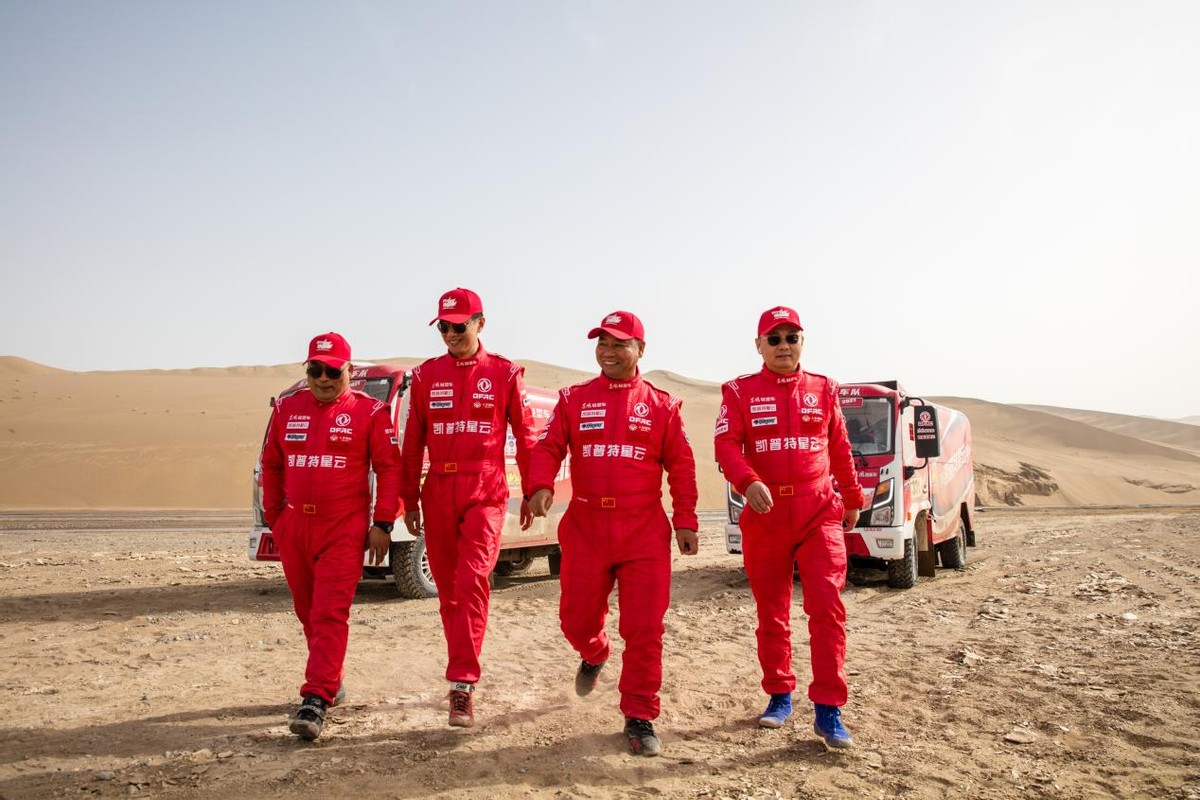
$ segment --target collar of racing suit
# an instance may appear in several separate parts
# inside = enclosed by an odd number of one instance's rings
[[[787,375],[781,375],[771,370],[764,364],[761,371],[764,377],[773,382],[779,384],[788,384],[800,381],[804,378],[805,374],[802,368],[798,366],[794,373]]]
[[[603,373],[599,376],[609,390],[621,390],[633,388],[640,384],[642,380],[640,369],[636,368],[635,374],[632,378],[623,380],[613,380],[608,378]]]

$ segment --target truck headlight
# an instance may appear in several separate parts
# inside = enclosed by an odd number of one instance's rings
[[[892,525],[894,520],[894,514],[892,506],[887,506],[880,508],[876,508],[871,511],[870,521],[872,526],[876,526],[883,527]]]
[[[877,485],[871,505],[873,509],[883,505],[890,504],[892,500],[893,479],[889,479]]]

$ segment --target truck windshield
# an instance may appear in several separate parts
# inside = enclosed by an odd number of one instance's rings
[[[352,381],[351,388],[362,391],[378,401],[386,402],[388,399],[393,380],[389,375],[388,377],[372,378],[359,381]]]
[[[885,397],[861,397],[854,400],[861,400],[861,404],[848,405],[843,404],[842,411],[846,421],[847,430],[852,449],[864,455],[891,453],[894,447],[894,437],[892,399]]]

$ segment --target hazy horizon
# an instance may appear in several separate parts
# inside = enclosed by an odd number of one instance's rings
[[[338,329],[364,360],[440,353],[440,338],[427,325],[441,292],[461,284],[481,293],[489,319],[483,342],[498,353],[591,372],[595,367],[586,333],[609,310],[633,310],[646,324],[644,366],[716,383],[759,368],[752,341],[759,312],[778,303],[797,307],[808,334],[803,366],[844,382],[896,378],[917,393],[1178,419],[1200,415],[1200,371],[1186,367],[1199,332],[1200,137],[1200,4],[1189,2],[752,2],[310,3],[0,2],[0,169],[0,267],[15,301],[0,320],[0,351],[71,371],[293,364],[313,334]]]

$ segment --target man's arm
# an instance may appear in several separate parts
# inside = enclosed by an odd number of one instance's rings
[[[285,466],[285,458],[277,426],[281,415],[277,402],[269,421],[262,456],[262,461],[263,517],[268,527],[273,528],[286,503],[284,488]]]
[[[699,524],[695,511],[698,499],[694,455],[684,428],[681,412],[682,402],[672,397],[672,404],[665,410],[668,416],[663,446],[663,464],[666,471],[672,502],[674,528],[696,530]]]
[[[401,445],[400,470],[400,492],[406,528],[414,536],[419,536],[421,528],[421,514],[419,506],[421,472],[426,446],[426,392],[419,368],[413,370],[409,391],[408,415]]]
[[[568,450],[569,444],[568,409],[565,391],[560,391],[555,408],[530,455],[530,510],[533,515],[539,517],[546,516],[552,504],[555,479]]]
[[[859,512],[864,502],[864,494],[858,480],[845,422],[838,399],[837,385],[829,380],[827,392],[828,401],[831,409],[828,430],[828,450],[831,473],[837,482],[845,510],[843,521],[851,528],[856,523]],[[849,519],[853,513],[853,520]]]
[[[394,522],[401,508],[400,491],[400,453],[389,413],[390,407],[386,404],[377,404],[370,418],[369,459],[376,478],[375,502],[371,517],[373,523],[368,533],[368,544],[372,564],[381,564],[391,544],[390,527]],[[385,527],[379,527],[374,523],[382,523]]]
[[[520,525],[522,530],[527,530],[533,522],[529,504],[530,493],[530,455],[536,441],[533,431],[533,420],[523,376],[524,368],[514,363],[509,386],[509,394],[507,408],[508,422],[514,435],[516,446],[516,459],[521,482],[521,489],[523,498],[520,510]]]

